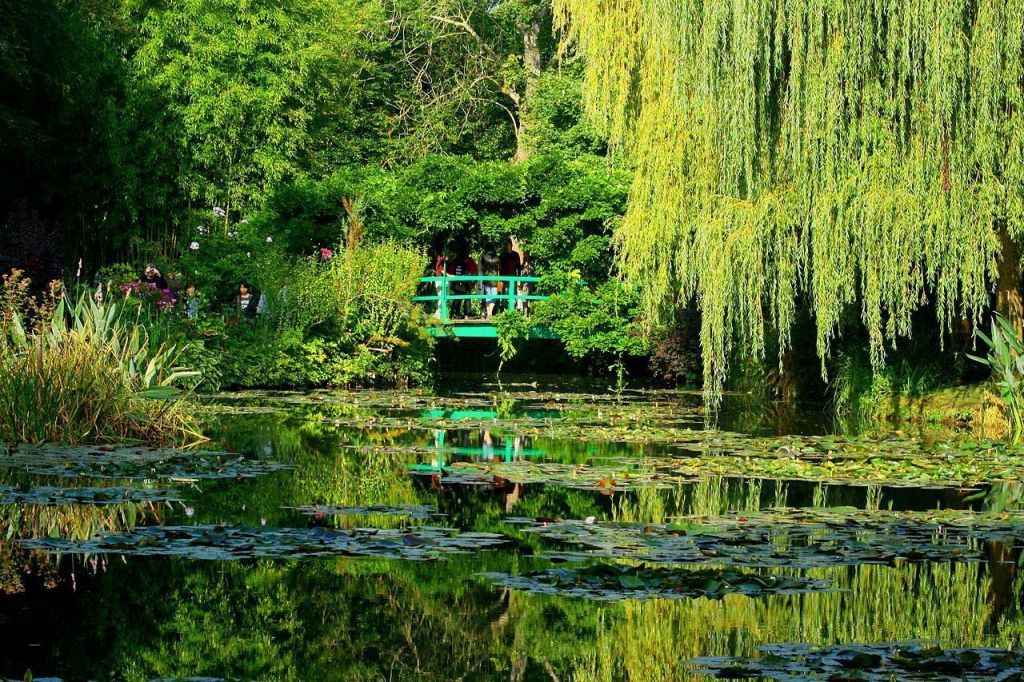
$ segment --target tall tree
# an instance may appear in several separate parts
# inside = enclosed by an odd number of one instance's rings
[[[339,122],[357,116],[358,90],[364,55],[360,52],[368,32],[384,29],[379,3],[351,0],[255,0],[240,4],[230,0],[155,2],[140,0],[130,11],[131,20],[141,26],[142,40],[131,61],[138,77],[160,93],[176,126],[163,134],[172,135],[184,164],[178,179],[183,193],[191,199],[221,206],[228,212],[254,207],[274,183],[298,175],[319,151],[318,142],[338,144],[323,132],[324,113],[331,112]],[[317,126],[322,138],[315,140],[311,132]]]
[[[423,143],[418,153],[444,151],[443,141],[471,134],[487,136],[486,126],[496,124],[489,112],[498,112],[513,134],[514,144],[513,159],[524,161],[531,151],[528,104],[543,69],[552,57],[551,0],[392,0],[396,40],[403,46],[403,60],[408,66],[416,86],[408,90],[402,111],[403,117],[420,125],[406,125],[412,137]]]
[[[763,356],[766,329],[774,325],[785,347],[799,296],[815,315],[818,352],[824,362],[846,308],[858,305],[876,366],[884,361],[886,345],[911,332],[911,314],[928,302],[944,327],[959,316],[978,317],[997,281],[1004,288],[1000,300],[1019,303],[1017,249],[1024,227],[1024,0],[923,0],[905,3],[864,0],[555,0],[557,21],[586,60],[585,94],[589,111],[637,166],[628,214],[618,233],[621,270],[644,285],[648,310],[667,311],[681,300],[695,300],[701,309],[706,388],[716,396],[723,383],[731,350],[737,342]]]

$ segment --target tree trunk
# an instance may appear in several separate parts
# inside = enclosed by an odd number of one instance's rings
[[[998,263],[998,278],[996,294],[996,311],[1010,322],[1017,332],[1018,338],[1024,338],[1024,299],[1021,294],[1020,284],[1021,276],[1021,250],[1003,227],[999,232],[1000,244],[1000,255]]]
[[[527,132],[529,117],[527,110],[535,87],[536,81],[541,74],[543,63],[540,43],[543,29],[551,11],[550,5],[544,3],[536,10],[528,23],[524,24],[520,29],[523,43],[523,61],[526,72],[526,85],[519,109],[519,125],[516,132],[516,145],[515,162],[525,161],[530,155],[529,142]]]

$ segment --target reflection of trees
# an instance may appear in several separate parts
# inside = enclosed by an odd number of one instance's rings
[[[666,680],[687,679],[681,662],[697,655],[753,655],[758,644],[776,641],[844,642],[931,638],[955,646],[1021,644],[1024,625],[1014,598],[990,603],[990,594],[1019,595],[1021,578],[999,587],[985,563],[815,568],[806,574],[835,581],[845,591],[753,599],[734,595],[722,599],[606,604],[498,590],[472,575],[488,571],[518,572],[541,564],[527,556],[544,548],[542,539],[505,522],[506,515],[581,519],[592,516],[642,523],[663,522],[676,515],[709,514],[813,501],[815,486],[714,477],[669,489],[647,489],[611,495],[554,486],[520,485],[510,510],[504,488],[432,487],[428,477],[410,478],[405,467],[420,455],[398,451],[370,452],[346,446],[433,445],[432,433],[425,429],[375,428],[371,421],[380,409],[331,404],[304,407],[294,412],[241,415],[212,420],[208,429],[222,444],[297,465],[297,470],[252,481],[207,484],[193,494],[198,515],[252,525],[265,515],[273,526],[282,506],[302,504],[363,505],[430,504],[449,516],[442,523],[463,529],[504,533],[516,541],[519,552],[489,552],[427,563],[357,559],[230,563],[129,557],[127,567],[116,560],[105,573],[84,577],[76,601],[41,612],[73,677],[133,679],[201,675],[254,679],[437,680],[455,679]],[[654,446],[548,437],[532,441],[550,460],[571,463],[658,451]],[[405,523],[396,517],[339,517],[338,525],[386,525]],[[863,503],[863,489],[830,489],[831,503]],[[331,421],[365,417],[366,428],[354,428]],[[47,534],[52,522],[39,517],[28,526]],[[16,663],[0,652],[1,671],[17,671]],[[81,520],[80,533],[101,521]],[[291,516],[283,526],[303,521]]]
[[[59,581],[56,563],[50,555],[37,551],[24,551],[16,543],[21,539],[56,537],[77,540],[87,539],[97,533],[128,530],[144,519],[160,519],[162,505],[151,503],[124,503],[113,505],[51,505],[17,504],[0,506],[0,561],[0,592],[11,594],[23,592],[29,578],[48,588],[55,587]]]
[[[727,596],[720,601],[700,599],[677,602],[633,602],[624,604],[620,617],[608,619],[593,651],[582,654],[573,678],[580,681],[616,679],[659,680],[704,679],[688,674],[681,662],[696,656],[752,656],[761,643],[799,641],[816,643],[879,642],[932,638],[948,646],[1009,646],[1022,644],[1020,615],[1005,621],[1001,633],[989,635],[986,625],[988,610],[985,603],[984,568],[978,564],[905,564],[896,568],[873,565],[816,569],[808,574],[830,579],[847,591],[798,595],[778,595],[761,599]]]
[[[55,649],[78,657],[64,662],[65,670],[75,670],[75,677],[143,679],[208,675],[233,679],[278,680],[403,680],[506,677],[510,665],[504,642],[513,634],[492,626],[507,607],[499,595],[483,582],[467,577],[480,566],[472,557],[444,564],[338,560],[233,564],[175,561],[134,561],[126,568],[115,564],[88,590],[76,629],[53,628],[69,641],[52,642]],[[39,615],[59,622],[61,612]],[[14,662],[1,660],[9,670]]]

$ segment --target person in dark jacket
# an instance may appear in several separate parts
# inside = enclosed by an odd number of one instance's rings
[[[168,290],[168,285],[167,281],[157,268],[154,262],[150,262],[146,264],[144,272],[139,281],[145,284],[154,285],[157,289],[164,290]]]
[[[248,282],[242,281],[239,285],[239,292],[235,299],[239,312],[240,316],[251,319],[263,314],[265,307],[265,302],[262,295],[252,290]]]

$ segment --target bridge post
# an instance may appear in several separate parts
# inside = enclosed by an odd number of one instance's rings
[[[516,293],[516,284],[514,280],[516,278],[510,278],[506,283],[507,289],[508,311],[512,311],[515,309]]]
[[[449,322],[448,303],[448,289],[447,274],[446,269],[442,276],[440,284],[440,289],[438,293],[439,297],[439,313],[441,321],[444,325]]]

